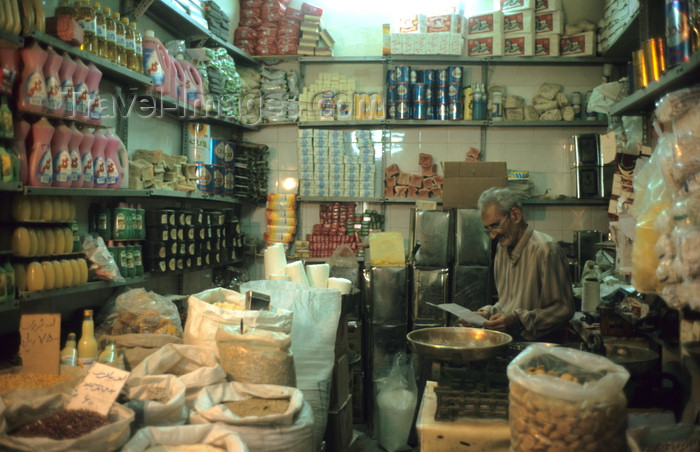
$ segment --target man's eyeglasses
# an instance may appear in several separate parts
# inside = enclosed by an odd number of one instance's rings
[[[485,226],[485,233],[490,234],[495,232],[501,230],[503,224],[506,219],[510,217],[510,213],[506,215],[498,222],[493,223],[489,225]]]

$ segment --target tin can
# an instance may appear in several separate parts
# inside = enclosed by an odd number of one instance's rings
[[[572,106],[574,113],[574,118],[576,119],[580,119],[581,117],[581,112],[582,94],[579,92],[573,92],[572,95]]]
[[[422,70],[412,69],[411,68],[409,77],[410,79],[410,83],[412,84],[419,83],[423,83],[419,80],[422,79]]]
[[[431,103],[429,103],[426,109],[426,118],[427,120],[431,120],[435,119],[435,106]]]
[[[388,85],[387,88],[387,103],[392,103],[397,101],[398,100],[397,91],[396,85]]]
[[[418,102],[414,102],[412,106],[412,119],[417,120],[423,120],[427,119],[427,111],[428,103],[423,101]]]
[[[224,196],[234,197],[234,168],[225,168],[224,173]]]
[[[399,101],[395,103],[395,119],[410,119],[411,113],[410,102],[406,101]]]
[[[648,86],[648,81],[647,76],[648,72],[643,48],[632,53],[633,68],[634,76],[634,81],[635,89],[639,89]]]
[[[439,103],[447,103],[448,99],[448,93],[449,91],[447,86],[439,86],[435,88],[434,102]]]
[[[434,106],[434,119],[442,120],[446,120],[449,116],[449,112],[448,105],[447,103],[439,103]]]
[[[492,100],[491,105],[492,103],[492,111],[491,116],[493,121],[503,121],[503,95],[501,91],[493,91]]]
[[[422,82],[428,84],[434,84],[436,80],[435,71],[434,69],[426,69],[422,71]]]
[[[395,70],[391,69],[387,71],[387,78],[386,76],[387,85],[391,85],[396,83],[396,74]]]
[[[425,92],[426,88],[425,84],[421,83],[416,83],[412,85],[412,101],[417,102],[422,102],[426,101]]]
[[[405,65],[397,65],[394,69],[394,73],[395,79],[397,83],[410,83],[410,67]]]
[[[463,68],[460,66],[450,66],[452,67],[448,67],[448,75],[447,82],[450,83],[460,83],[461,85],[463,74]]]
[[[648,82],[658,81],[666,70],[666,63],[664,51],[664,38],[659,37],[646,40],[641,47],[643,48],[647,71],[647,76]]]
[[[410,97],[411,85],[407,83],[400,83],[396,85],[396,101],[409,101]]]
[[[387,104],[387,118],[390,119],[395,119],[396,117],[396,104],[395,102],[391,102]]]
[[[225,166],[221,165],[214,165],[213,172],[213,194],[218,195],[224,195],[224,176]]]
[[[442,85],[444,86],[448,81],[449,76],[448,71],[448,70],[444,68],[442,69],[437,69],[436,72],[436,82],[438,85]]]
[[[234,156],[236,147],[236,142],[232,141],[228,141],[227,143],[227,147],[225,149],[224,160],[224,164],[225,166],[229,166],[233,165]]]
[[[213,165],[207,164],[195,164],[196,185],[198,190],[205,193],[213,193]]]
[[[461,83],[449,83],[447,86],[447,91],[448,101],[462,101],[462,87]]]
[[[428,102],[432,102],[434,98],[435,94],[435,89],[433,85],[429,83],[425,83],[425,100]]]
[[[225,140],[217,138],[210,138],[210,163],[214,165],[225,165],[226,161],[226,155],[229,154],[232,162],[233,158],[233,151],[230,147],[229,142]]]
[[[453,120],[459,120],[463,119],[463,112],[464,106],[463,102],[456,101],[448,103],[448,119]]]
[[[691,41],[691,29],[689,19],[689,4],[688,0],[666,0],[666,6],[665,10],[666,20],[666,29],[667,63],[669,68],[690,59],[692,42]]]

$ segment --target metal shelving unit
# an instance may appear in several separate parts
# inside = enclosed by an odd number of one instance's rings
[[[148,275],[145,274],[141,276],[126,278],[123,282],[111,281],[92,281],[85,284],[75,286],[66,288],[48,290],[33,292],[20,292],[18,300],[20,304],[37,301],[45,299],[94,291],[104,289],[125,286],[133,284],[140,284],[144,282],[148,279]]]
[[[316,203],[337,202],[344,202],[367,203],[379,203],[383,202],[383,198],[373,197],[334,197],[312,196],[300,196],[297,201],[304,202]]]

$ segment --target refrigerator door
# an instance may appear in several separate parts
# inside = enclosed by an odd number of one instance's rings
[[[408,278],[408,267],[371,267],[368,284],[369,288],[368,294],[370,298],[366,302],[368,319],[373,323],[396,322],[400,322],[407,323],[408,314],[408,296],[407,292]]]
[[[432,304],[437,305],[447,303],[449,298],[449,268],[431,269],[422,269],[413,267],[413,280],[411,310],[411,319],[414,324],[429,323],[440,323],[444,325],[447,317],[446,312],[431,305]]]
[[[412,209],[411,224],[411,250],[413,250],[413,265],[421,267],[445,267],[449,265],[451,260],[453,246],[453,233],[450,210],[420,210]]]
[[[479,209],[456,209],[455,243],[455,260],[454,265],[473,265],[488,266],[490,261],[491,245],[490,237],[485,233]]]
[[[490,278],[489,266],[456,266],[454,269],[454,278],[452,302],[460,305],[475,311],[482,307],[491,303]]]

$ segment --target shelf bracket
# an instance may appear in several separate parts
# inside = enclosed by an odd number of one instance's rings
[[[125,0],[126,6],[123,10],[129,12],[125,15],[131,16],[135,20],[139,19],[148,9],[155,0],[141,0],[138,6],[134,6],[134,0]]]

